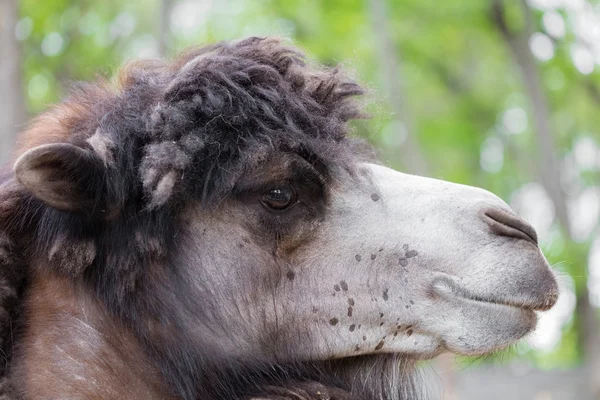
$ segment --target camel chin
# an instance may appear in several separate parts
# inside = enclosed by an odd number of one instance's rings
[[[446,350],[455,353],[468,356],[488,354],[507,347],[513,344],[535,329],[537,318],[536,311],[529,308],[523,308],[505,304],[469,298],[454,293],[447,287],[436,286],[434,290],[446,304],[448,314],[454,317],[452,322],[447,322],[443,320],[438,320],[432,323]]]

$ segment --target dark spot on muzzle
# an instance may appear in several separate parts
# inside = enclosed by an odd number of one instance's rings
[[[293,281],[295,278],[295,272],[291,270],[289,270],[286,275],[287,278],[291,281]]]

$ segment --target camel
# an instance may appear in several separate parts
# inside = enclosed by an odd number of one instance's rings
[[[510,346],[536,327],[536,312],[551,308],[558,297],[556,280],[538,245],[536,232],[498,197],[482,189],[401,173],[381,165],[368,144],[352,136],[348,121],[365,117],[357,100],[365,91],[341,70],[320,67],[277,38],[251,38],[193,49],[173,61],[138,61],[125,66],[116,81],[79,85],[63,102],[36,118],[18,140],[14,165],[0,172],[0,262],[1,346],[7,357],[2,380],[6,397],[22,399],[260,399],[415,400],[424,396],[416,363],[446,352],[467,355],[486,354]]]

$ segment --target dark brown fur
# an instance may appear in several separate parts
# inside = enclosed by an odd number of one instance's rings
[[[131,330],[115,321],[98,301],[84,288],[79,287],[67,280],[47,274],[32,277],[28,290],[26,309],[27,313],[27,324],[23,330],[20,344],[16,350],[16,357],[13,368],[12,377],[16,394],[28,398],[164,399],[175,399],[162,382],[159,371],[146,356],[143,349]]]

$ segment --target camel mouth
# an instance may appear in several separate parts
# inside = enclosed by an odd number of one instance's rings
[[[558,300],[558,292],[553,291],[545,294],[540,298],[533,298],[530,296],[524,296],[521,298],[508,298],[504,296],[500,296],[496,297],[492,295],[488,295],[484,296],[470,291],[464,287],[458,284],[453,280],[447,277],[436,278],[432,286],[435,293],[444,297],[447,296],[484,304],[490,304],[530,311],[538,311],[542,312],[551,309]]]

